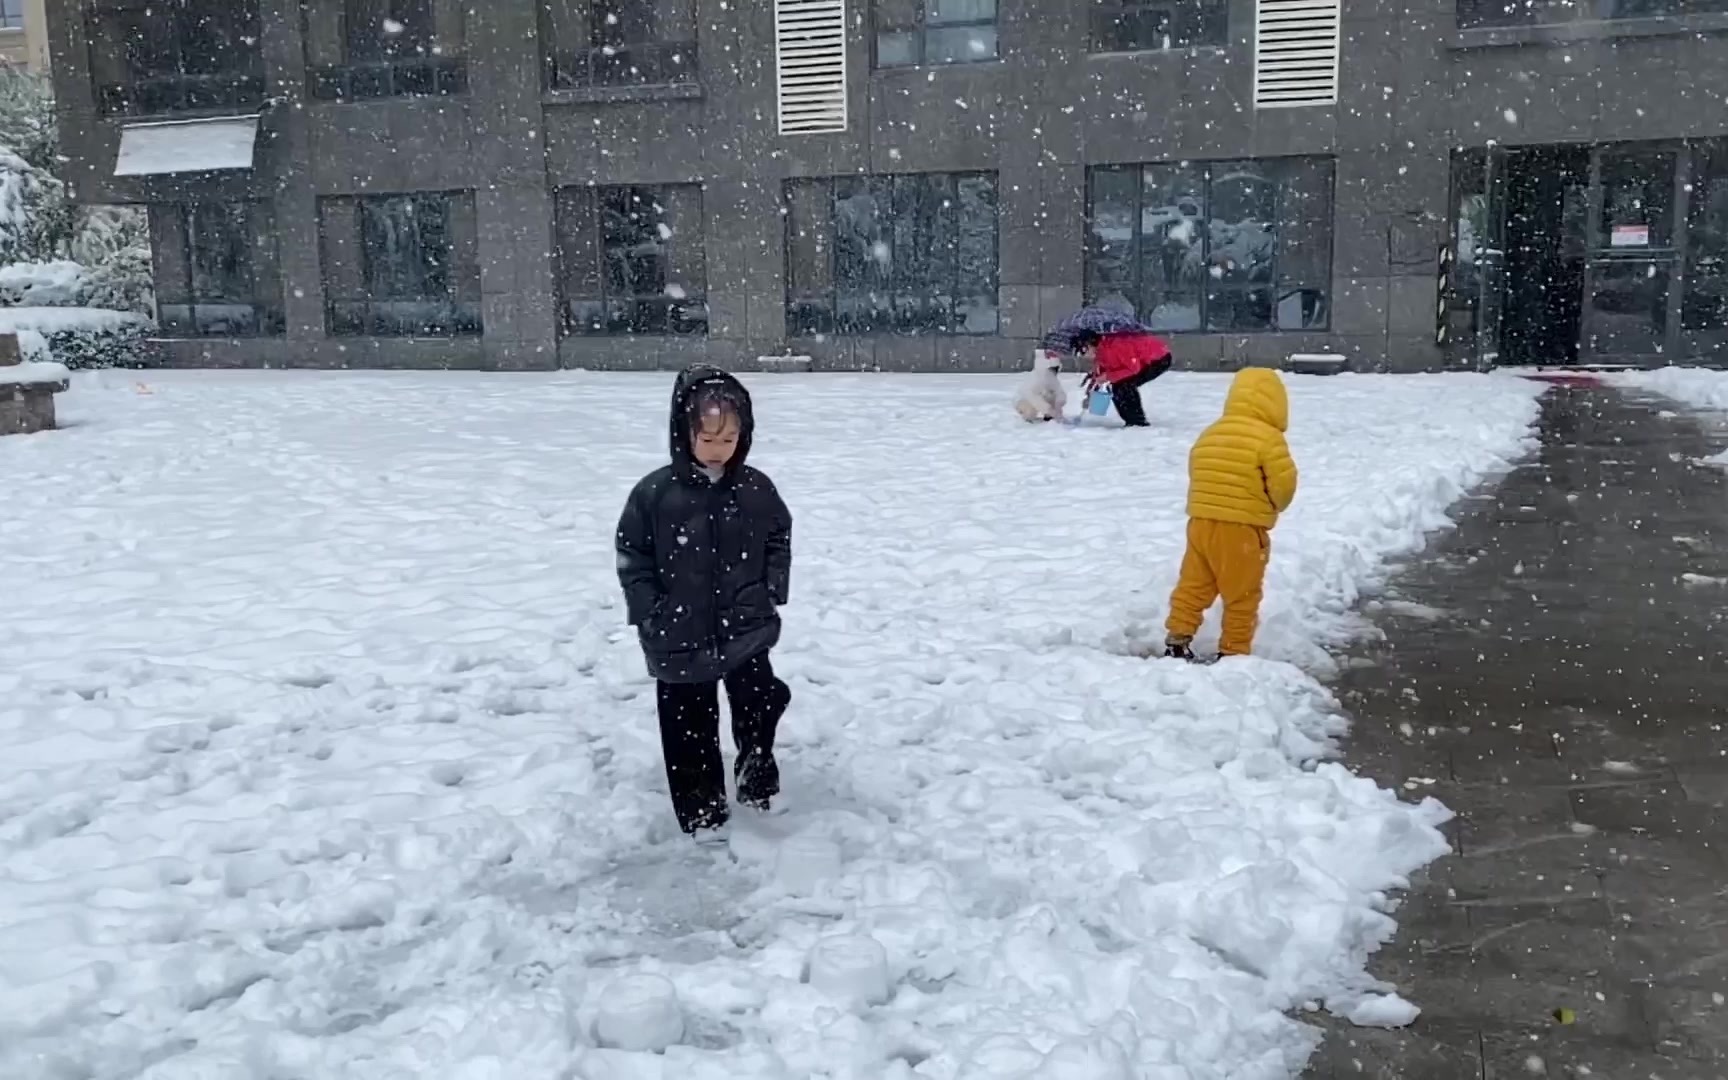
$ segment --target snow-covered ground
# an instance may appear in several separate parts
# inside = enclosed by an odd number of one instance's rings
[[[1182,540],[1186,449],[1222,404],[1224,376],[1173,375],[1148,388],[1152,431],[1028,427],[1013,417],[1006,377],[754,376],[760,422],[753,461],[775,477],[796,515],[793,602],[777,663],[797,695],[783,728],[784,814],[736,819],[729,858],[692,850],[671,822],[647,682],[613,576],[612,525],[628,487],[663,459],[670,376],[256,373],[82,375],[62,403],[66,431],[0,440],[0,579],[0,1077],[103,1080],[866,1077],[1254,1080],[1298,1073],[1316,1034],[1287,1013],[1321,1001],[1366,1023],[1408,1019],[1402,1003],[1366,994],[1365,956],[1393,932],[1386,892],[1444,850],[1441,806],[1406,803],[1322,757],[1344,725],[1313,672],[1352,625],[1351,607],[1391,555],[1411,550],[1462,491],[1522,452],[1539,387],[1519,379],[1469,376],[1288,378],[1302,490],[1274,540],[1260,657],[1203,668],[1133,656],[1156,643]]]
[[[1619,372],[1608,377],[1622,386],[1660,395],[1686,406],[1719,414],[1717,421],[1728,420],[1728,370],[1675,366],[1651,370]],[[1708,459],[1710,463],[1728,468],[1728,449]]]

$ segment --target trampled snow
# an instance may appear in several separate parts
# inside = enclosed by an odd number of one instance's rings
[[[1536,384],[1479,376],[1288,378],[1302,491],[1275,535],[1259,657],[1200,668],[1134,655],[1154,647],[1181,546],[1187,445],[1221,407],[1225,377],[1175,374],[1148,387],[1151,431],[1023,425],[1009,407],[1018,377],[757,376],[756,462],[777,480],[796,516],[793,596],[777,664],[797,696],[782,729],[783,813],[735,817],[728,857],[678,836],[665,793],[650,684],[624,617],[613,565],[612,526],[630,484],[663,460],[669,375],[202,373],[81,375],[61,402],[65,431],[0,440],[8,513],[0,518],[0,656],[0,1076],[43,1078],[508,1078],[1053,1077],[1264,1080],[1296,1075],[1317,1038],[1294,1014],[1317,1002],[1366,1023],[1405,1022],[1412,1011],[1365,978],[1365,957],[1394,931],[1388,892],[1445,849],[1439,804],[1412,804],[1324,759],[1344,725],[1316,672],[1388,556],[1412,550],[1450,502],[1526,447]]]

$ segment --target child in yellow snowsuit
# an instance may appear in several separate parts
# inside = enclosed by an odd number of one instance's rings
[[[1221,596],[1224,606],[1220,656],[1245,655],[1251,651],[1270,548],[1270,531],[1294,498],[1299,477],[1284,436],[1288,423],[1288,397],[1277,371],[1253,367],[1236,372],[1221,417],[1201,434],[1190,452],[1187,543],[1178,582],[1171,596],[1166,655],[1193,661],[1191,643],[1213,601]]]

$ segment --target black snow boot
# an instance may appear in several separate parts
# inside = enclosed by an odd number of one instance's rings
[[[780,787],[778,766],[771,751],[752,749],[741,754],[735,764],[735,783],[738,802],[763,812],[770,810],[773,797],[779,794]]]
[[[1172,638],[1166,640],[1165,658],[1178,659],[1193,663],[1198,661],[1191,648],[1191,638]]]

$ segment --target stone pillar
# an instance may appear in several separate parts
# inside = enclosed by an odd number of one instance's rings
[[[310,133],[307,112],[307,78],[300,8],[298,0],[263,0],[261,7],[261,46],[266,77],[266,93],[272,102],[266,106],[256,167],[270,180],[260,191],[272,199],[278,236],[277,250],[288,340],[320,344],[326,336],[320,238],[316,191],[312,177]]]
[[[552,203],[546,178],[538,4],[482,4],[469,6],[466,33],[472,125],[471,151],[476,160],[487,162],[487,182],[476,193],[484,339],[488,366],[504,369],[552,369],[558,364],[552,249]]]

